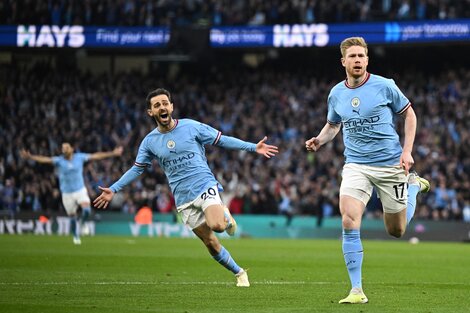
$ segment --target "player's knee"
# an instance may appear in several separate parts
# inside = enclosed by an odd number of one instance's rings
[[[208,225],[212,231],[220,233],[224,231],[225,231],[226,225],[226,223],[222,222],[221,222],[216,221],[209,224]]]
[[[359,221],[355,219],[352,216],[345,214],[342,217],[342,225],[344,229],[356,229],[358,226]]]
[[[397,226],[393,226],[395,227],[389,227],[387,230],[388,233],[392,236],[396,238],[399,238],[403,236],[405,232],[406,229],[403,227]]]

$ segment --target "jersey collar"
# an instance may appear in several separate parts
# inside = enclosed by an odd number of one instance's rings
[[[368,72],[366,72],[366,75],[364,80],[358,85],[354,87],[350,86],[347,81],[347,77],[345,80],[345,86],[350,89],[354,89],[358,88],[362,86],[367,82],[370,77],[370,73]]]
[[[175,122],[173,127],[167,131],[165,131],[163,132],[158,129],[158,128],[157,126],[157,131],[163,134],[168,133],[175,129],[177,127],[179,119],[178,121],[178,119],[174,119]]]

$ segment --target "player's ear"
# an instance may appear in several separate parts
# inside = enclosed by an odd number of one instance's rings
[[[345,66],[345,59],[343,56],[341,59],[341,63],[344,68]]]
[[[149,116],[153,117],[152,110],[148,109],[147,112]]]

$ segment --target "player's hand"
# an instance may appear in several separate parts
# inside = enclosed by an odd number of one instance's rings
[[[405,174],[408,175],[409,171],[414,164],[414,160],[410,152],[404,151],[403,151],[400,158],[400,163],[402,167],[405,171]]]
[[[20,156],[25,159],[30,159],[31,155],[31,154],[28,150],[22,149],[20,151]]]
[[[314,152],[319,151],[317,150],[321,147],[320,140],[316,137],[312,137],[312,138],[308,140],[305,142],[305,146],[307,150],[307,151],[312,152],[312,151]]]
[[[97,208],[101,208],[106,209],[108,205],[112,199],[114,195],[114,192],[109,188],[104,188],[100,186],[98,188],[103,192],[93,201],[93,205]]]
[[[257,143],[256,148],[256,152],[263,155],[267,158],[270,158],[278,153],[278,147],[273,145],[269,145],[265,143],[267,139],[266,135],[262,140]]]
[[[121,156],[123,152],[123,148],[124,147],[120,146],[118,147],[117,147],[113,150],[113,154],[116,156]]]

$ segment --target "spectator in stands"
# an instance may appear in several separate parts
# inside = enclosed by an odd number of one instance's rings
[[[241,214],[243,213],[244,201],[244,195],[243,191],[239,188],[237,188],[234,195],[230,201],[228,206],[232,214]]]
[[[129,0],[121,1],[97,0],[75,1],[71,0],[51,1],[23,1],[5,0],[0,3],[0,24],[43,24],[62,25],[137,26],[200,25],[259,25],[313,23],[334,23],[403,20],[447,19],[467,18],[470,14],[470,8],[466,1],[456,0],[437,0],[433,1],[417,0],[362,0],[358,1],[342,0],[335,1],[325,0],[273,1],[183,1],[176,4],[172,1]]]
[[[10,217],[14,217],[15,215],[18,211],[18,203],[19,193],[15,185],[14,179],[12,178],[7,178],[4,185],[0,189],[1,193],[0,204],[2,205],[3,209],[7,211]]]

